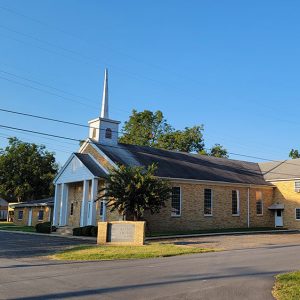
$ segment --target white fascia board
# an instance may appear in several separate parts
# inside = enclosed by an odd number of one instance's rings
[[[82,153],[87,146],[90,142],[89,143],[89,139],[88,137],[80,147],[78,151],[80,153]]]
[[[61,175],[65,169],[69,164],[75,155],[73,152],[71,155],[63,166],[59,171],[55,178],[54,177],[53,183],[55,184],[58,179]]]
[[[88,154],[90,157],[95,163],[96,164],[107,174],[109,174],[109,171],[100,164],[89,152]]]

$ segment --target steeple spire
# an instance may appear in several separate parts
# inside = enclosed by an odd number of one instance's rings
[[[100,117],[103,118],[109,118],[108,105],[108,72],[107,68],[105,69],[104,80],[103,92],[102,101],[102,106],[101,113]]]

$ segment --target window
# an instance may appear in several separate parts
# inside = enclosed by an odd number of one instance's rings
[[[92,138],[95,139],[96,139],[96,135],[97,133],[96,128],[93,128],[92,134]]]
[[[263,215],[263,207],[262,192],[260,191],[256,191],[256,214],[259,215]]]
[[[43,210],[39,210],[38,215],[38,221],[42,221],[44,217],[44,211]]]
[[[240,212],[239,201],[239,191],[237,190],[233,190],[232,193],[232,215],[239,216]]]
[[[109,128],[107,128],[105,132],[105,138],[110,139],[112,138],[112,130]]]
[[[300,220],[300,208],[296,208],[295,211],[295,218],[296,220]]]
[[[210,189],[205,189],[204,192],[204,215],[211,216],[212,214],[212,190]]]
[[[294,184],[295,192],[300,192],[300,181],[295,181],[295,186]]]
[[[104,201],[101,201],[100,204],[100,208],[99,213],[101,217],[103,215],[104,207]]]
[[[18,212],[18,220],[22,220],[23,218],[23,210],[22,210]]]
[[[73,215],[74,213],[74,203],[71,203],[70,208],[70,215]]]
[[[173,187],[172,190],[171,207],[171,216],[180,216],[181,214],[181,192],[180,187]]]

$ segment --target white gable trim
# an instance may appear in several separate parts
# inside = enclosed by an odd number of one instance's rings
[[[90,179],[97,178],[91,171],[87,168],[75,154],[76,153],[72,153],[72,154],[63,167],[55,178],[54,180],[54,184],[56,184],[59,180],[59,178],[63,175],[67,168],[70,164],[73,159],[75,159],[79,161],[81,163],[85,170],[85,172],[88,176]],[[71,179],[66,181],[66,182],[70,182],[75,181],[70,178]],[[87,178],[82,178],[82,180],[85,180]],[[78,181],[77,179],[76,181]],[[81,181],[80,179],[79,181]]]

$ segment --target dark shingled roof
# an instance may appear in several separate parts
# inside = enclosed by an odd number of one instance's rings
[[[233,183],[241,183],[257,185],[270,185],[264,179],[258,164],[250,162],[229,159],[210,157],[208,156],[158,149],[150,147],[125,144],[119,144],[116,146],[111,146],[93,143],[102,151],[115,163],[130,166],[147,166],[153,163],[158,164],[156,175],[160,177],[184,179],[190,179],[208,181],[213,181]]]
[[[54,204],[54,198],[52,197],[49,198],[36,200],[33,200],[25,202],[15,204],[11,204],[10,206],[15,208],[26,207],[46,206],[53,206]]]
[[[98,166],[95,162],[90,156],[89,154],[75,153],[74,153],[75,155],[85,166],[94,176],[100,177],[104,177],[108,176],[106,174],[101,167]]]

